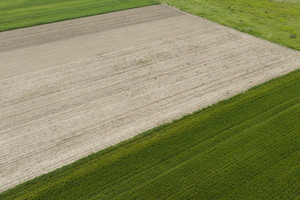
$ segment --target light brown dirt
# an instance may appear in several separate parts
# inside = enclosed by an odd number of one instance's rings
[[[162,5],[152,6],[52,24],[0,33],[0,191],[70,163],[87,155],[131,137],[141,132],[227,98],[272,78],[300,68],[300,53],[253,37]]]

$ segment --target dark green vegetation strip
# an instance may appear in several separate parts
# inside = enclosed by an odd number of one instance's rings
[[[148,5],[157,4],[157,2],[153,0],[0,0],[0,31],[4,31],[19,28],[32,26],[42,24],[64,20],[105,13],[144,6]]]
[[[184,11],[197,15],[227,26],[232,27],[240,31],[245,32],[264,39],[269,40],[294,49],[300,50],[300,0],[160,0],[160,1],[177,7]]]
[[[294,199],[300,196],[300,70],[294,72],[261,85],[239,95],[171,123],[159,127],[120,144],[82,159],[72,164],[20,185],[1,194],[0,199],[122,199],[243,199]]]

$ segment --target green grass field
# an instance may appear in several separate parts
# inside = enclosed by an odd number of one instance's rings
[[[106,13],[116,11],[150,5],[158,3],[153,0],[39,0],[0,0],[0,31],[4,31],[19,28],[32,26],[42,24],[64,20],[87,16]]]
[[[247,199],[300,199],[300,69],[285,76],[273,80],[239,95],[169,124],[154,129],[123,143],[87,157],[53,172],[20,185],[1,194],[0,199],[122,199]]]
[[[240,31],[245,32],[264,39],[269,40],[294,49],[300,50],[300,0],[160,0],[160,1],[177,7],[184,11],[194,14],[227,26],[232,27]],[[296,38],[290,38],[291,35],[296,35]]]

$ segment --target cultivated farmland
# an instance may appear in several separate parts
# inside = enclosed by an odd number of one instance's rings
[[[87,155],[131,137],[141,132],[232,96],[275,77],[292,71],[300,67],[300,53],[253,37],[162,5],[152,6],[64,22],[0,33],[0,94],[0,190],[3,190],[72,162]]]

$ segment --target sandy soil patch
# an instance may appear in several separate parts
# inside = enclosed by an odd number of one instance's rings
[[[129,138],[141,132],[227,98],[272,78],[300,68],[300,53],[253,37],[162,5],[156,5],[147,7],[35,27],[0,33],[0,192],[27,180],[48,172],[104,148]]]

